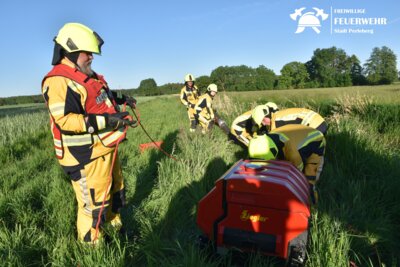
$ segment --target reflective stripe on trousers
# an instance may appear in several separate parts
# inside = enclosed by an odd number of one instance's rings
[[[113,152],[98,158],[84,166],[80,171],[81,177],[72,183],[78,204],[77,220],[78,240],[86,242],[91,242],[95,235],[98,217],[105,194],[106,194],[104,209],[102,213],[100,225],[109,222],[114,225],[121,225],[119,214],[119,210],[125,203],[125,193],[123,179],[119,160],[117,156],[112,173],[112,179],[111,188],[107,187],[112,163]]]

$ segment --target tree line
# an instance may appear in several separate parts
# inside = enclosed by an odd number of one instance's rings
[[[397,58],[394,52],[389,48],[385,46],[373,48],[371,55],[363,66],[356,55],[349,55],[342,49],[334,47],[315,50],[310,60],[304,63],[295,61],[286,64],[282,67],[280,75],[276,75],[274,71],[263,65],[256,68],[243,65],[237,66],[220,66],[213,70],[209,76],[205,75],[197,77],[196,84],[200,90],[204,91],[210,83],[216,83],[222,90],[229,91],[243,91],[264,90],[309,88],[342,87],[356,85],[375,85],[390,84],[399,79],[400,75],[397,69]],[[138,88],[126,89],[120,90],[131,95],[147,96],[179,93],[184,84],[183,83],[169,83],[159,86],[153,78],[149,78],[141,81]],[[42,95],[35,95],[33,96],[20,96],[16,97],[0,98],[0,106],[18,104],[43,102]]]
[[[16,96],[10,97],[0,98],[0,106],[9,105],[25,104],[38,103],[43,103],[44,101],[43,96],[41,95],[32,95],[28,96]]]
[[[274,71],[263,65],[256,68],[243,65],[237,66],[220,66],[213,70],[209,76],[205,75],[196,78],[196,84],[200,89],[204,91],[210,83],[216,83],[222,90],[231,91],[267,90],[282,89],[316,88],[337,87],[343,87],[357,85],[377,85],[390,84],[398,80],[400,75],[397,69],[397,58],[394,52],[389,48],[384,46],[380,48],[375,47],[366,63],[362,65],[356,55],[349,55],[342,49],[334,47],[315,50],[311,59],[305,63],[294,61],[286,64],[282,67],[280,75],[276,75]],[[129,92],[135,95],[157,95],[178,93],[184,85],[183,83],[171,83],[159,86],[153,78],[142,80],[137,89],[130,89]]]

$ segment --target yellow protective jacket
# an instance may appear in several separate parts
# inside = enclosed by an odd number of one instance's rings
[[[304,108],[290,108],[286,109],[280,110],[271,114],[271,125],[270,129],[272,130],[279,127],[289,124],[301,124],[318,130],[325,135],[327,130],[327,124],[321,115],[311,110]]]
[[[304,173],[308,180],[312,183],[316,180],[318,169],[323,163],[323,159],[326,143],[324,136],[320,131],[307,126],[296,124],[292,124],[276,128],[270,131],[268,135],[278,147],[278,154],[277,159],[291,161],[298,169]]]
[[[249,141],[255,136],[256,136],[258,131],[267,130],[264,126],[260,129],[254,122],[252,118],[252,111],[254,110],[249,110],[236,118],[233,122],[231,126],[231,134],[234,136],[241,142],[247,146],[249,145]]]
[[[73,167],[82,166],[97,158],[113,151],[115,143],[118,139],[122,140],[125,136],[124,128],[120,128],[116,130],[110,129],[106,127],[106,120],[104,116],[95,116],[98,114],[102,114],[106,113],[110,114],[118,112],[118,107],[104,79],[100,75],[96,75],[97,78],[90,78],[85,74],[75,68],[73,63],[66,59],[62,59],[61,64],[55,66],[46,76],[43,80],[42,85],[42,93],[49,111],[51,125],[56,155],[61,165],[67,167]]]
[[[204,123],[207,124],[212,120],[214,120],[214,114],[213,110],[212,105],[213,98],[208,94],[210,93],[204,93],[206,94],[201,95],[197,102],[195,106],[196,115],[198,116],[199,121]]]
[[[198,89],[194,84],[193,88],[189,88],[189,87],[185,85],[181,90],[180,97],[181,102],[186,106],[188,106],[188,104],[191,104],[191,107],[194,108],[194,106],[197,102],[199,97],[199,93]]]

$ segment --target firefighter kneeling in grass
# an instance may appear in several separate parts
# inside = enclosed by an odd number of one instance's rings
[[[320,131],[325,135],[329,126],[327,124],[321,115],[314,111],[309,109],[303,108],[286,108],[288,109],[278,110],[270,114],[271,119],[270,121],[270,125],[269,129],[272,130],[279,127],[289,124],[299,124],[311,127]]]
[[[318,130],[325,135],[329,127],[321,115],[309,109],[303,108],[291,108],[279,110],[277,105],[273,102],[269,102],[264,105],[260,105],[236,118],[232,124],[231,131],[232,136],[246,146],[248,146],[249,142],[255,135],[264,134],[276,128],[290,124],[301,124]]]
[[[218,92],[217,85],[214,84],[210,84],[207,88],[207,92],[200,97],[196,105],[195,104],[196,117],[198,118],[199,122],[202,127],[202,133],[204,134],[210,130],[213,127],[215,115],[212,107],[212,103],[213,99],[217,93]]]
[[[55,44],[52,64],[53,68],[42,81],[42,93],[49,111],[51,126],[57,158],[65,173],[70,177],[78,204],[77,222],[78,240],[87,243],[97,243],[102,234],[98,231],[107,222],[118,229],[122,226],[120,215],[120,209],[125,203],[125,189],[120,164],[115,150],[117,143],[125,139],[126,129],[134,124],[127,112],[120,112],[118,104],[126,104],[135,108],[136,101],[133,97],[125,96],[118,97],[115,93],[110,91],[104,77],[95,73],[91,68],[93,54],[100,54],[103,42],[99,35],[88,27],[78,23],[67,23],[62,27],[54,40]]]
[[[253,109],[246,112],[236,118],[233,122],[231,128],[231,138],[242,143],[246,148],[249,144],[249,141],[260,132],[267,132],[270,124],[270,114],[279,109],[276,104],[272,102],[269,102],[264,105],[257,106]]]
[[[302,171],[308,180],[310,187],[311,199],[314,204],[317,203],[318,197],[316,188],[316,184],[319,179],[323,166],[324,161],[323,158],[324,155],[326,142],[323,134],[319,131],[308,126],[292,124],[293,125],[287,125],[274,129],[267,134],[258,136],[250,140],[248,149],[250,158],[269,160],[273,159],[286,160],[290,162],[301,171]]]
[[[195,132],[198,123],[195,117],[195,104],[197,103],[199,96],[199,91],[197,87],[195,85],[195,77],[191,74],[187,74],[185,77],[185,86],[181,89],[180,98],[181,102],[186,106],[189,119],[190,123],[190,132]]]

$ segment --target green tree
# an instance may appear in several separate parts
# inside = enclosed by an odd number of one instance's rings
[[[219,67],[212,71],[211,76],[210,74],[211,81],[223,88],[221,89],[232,91],[257,90],[273,89],[275,83],[276,77],[275,73],[271,70],[262,65],[257,68],[253,68],[243,65],[238,66],[223,66]]]
[[[385,46],[381,48],[375,47],[372,52],[370,57],[367,61],[365,65],[365,72],[367,79],[370,84],[389,84],[393,82],[397,79],[397,72],[398,74],[397,65],[397,58],[393,51],[389,48]]]
[[[348,86],[352,85],[351,76],[351,62],[349,58],[343,49],[339,49],[335,47],[324,49],[319,49],[315,50],[312,59],[308,62],[306,64],[311,80],[317,83],[319,86],[324,87]]]
[[[161,93],[157,90],[157,84],[153,78],[149,78],[141,81],[139,86],[138,89],[140,93],[144,93],[146,95],[156,95]]]
[[[228,66],[222,67],[224,66],[219,66],[221,67],[218,67],[212,71],[210,77],[212,81],[213,82],[219,85],[224,89],[226,88],[226,84],[229,78],[228,69],[229,68]]]
[[[196,78],[195,84],[201,92],[205,92],[209,84],[213,82],[212,81],[210,77],[205,75]]]
[[[363,68],[360,64],[360,62],[358,58],[354,55],[352,55],[349,59],[349,63],[351,66],[351,76],[352,84],[355,85],[364,85],[367,83],[366,80],[365,76],[363,74]]]
[[[185,84],[179,83],[168,83],[161,86],[158,86],[158,90],[162,95],[165,94],[179,94],[181,89],[184,85]]]
[[[259,67],[255,69],[256,75],[256,89],[259,90],[274,89],[275,83],[277,78],[275,72],[274,74],[273,70],[269,69],[263,65],[260,65]]]
[[[296,88],[304,88],[309,78],[309,74],[306,67],[304,63],[298,62],[291,62],[287,64],[281,69],[281,75],[278,80],[278,88],[283,89]]]

